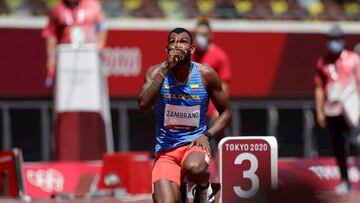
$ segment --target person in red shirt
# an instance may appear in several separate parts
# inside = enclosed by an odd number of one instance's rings
[[[55,72],[56,57],[55,52],[55,47],[59,44],[84,43],[96,43],[101,50],[104,47],[106,38],[106,27],[105,18],[100,5],[96,0],[62,0],[51,10],[48,16],[49,20],[41,35],[46,38],[47,62],[48,78],[47,76],[46,86],[50,87],[52,85]]]
[[[224,90],[228,93],[229,89],[229,83],[231,79],[231,68],[229,59],[225,51],[220,47],[213,42],[213,36],[211,28],[210,23],[206,18],[202,18],[198,20],[197,25],[195,31],[195,52],[193,56],[193,60],[211,67],[217,72],[222,82],[222,86]],[[218,117],[218,113],[215,109],[213,104],[210,102],[208,113],[207,111],[207,116],[210,120],[214,120]]]
[[[230,61],[225,51],[213,42],[213,35],[210,23],[206,18],[200,18],[197,23],[195,30],[195,38],[194,42],[195,48],[195,52],[193,55],[193,60],[202,64],[204,64],[214,69],[218,74],[222,84],[222,87],[227,94],[229,93],[229,83],[231,79],[231,68]],[[214,158],[214,165],[209,166],[215,170],[211,178],[216,181],[218,181],[218,157],[217,146],[220,141],[224,136],[224,134],[218,136],[210,142],[212,154]],[[219,115],[215,108],[213,103],[210,100],[207,114],[207,118],[210,126],[217,119]]]
[[[327,45],[328,51],[326,55],[321,57],[317,63],[316,72],[314,80],[315,84],[315,100],[316,118],[320,127],[325,128],[330,137],[336,160],[340,170],[341,178],[341,182],[335,189],[337,193],[346,193],[351,190],[351,186],[348,175],[347,162],[347,146],[351,136],[347,136],[358,124],[360,112],[359,108],[360,82],[360,59],[358,55],[344,48],[344,34],[339,26],[335,25],[326,36],[327,38]]]
[[[105,47],[106,33],[106,27],[105,18],[98,0],[62,0],[49,12],[47,25],[43,30],[42,35],[46,40],[47,59],[46,66],[48,72],[45,83],[48,88],[52,87],[54,81],[56,61],[56,47],[61,44],[71,44],[77,47],[82,44],[96,44],[100,50]],[[90,160],[101,159],[104,152],[105,144],[105,131],[102,116],[95,112],[74,112],[56,112],[55,130],[56,134],[56,159],[61,160]],[[92,150],[85,149],[86,145],[92,145]]]

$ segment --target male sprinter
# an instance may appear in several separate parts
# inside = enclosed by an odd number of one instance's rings
[[[166,52],[167,52],[167,60],[163,63],[150,67],[145,76],[145,82],[139,95],[138,100],[140,109],[144,111],[150,110],[153,105],[156,115],[156,127],[157,131],[155,151],[156,149],[156,158],[152,173],[153,193],[154,202],[160,203],[174,203],[180,201],[180,185],[184,177],[196,184],[194,202],[202,203],[215,202],[215,198],[209,180],[209,173],[208,168],[210,160],[210,149],[209,140],[215,136],[222,133],[231,120],[231,112],[227,94],[222,88],[221,82],[216,72],[211,68],[191,61],[191,55],[195,50],[191,33],[187,30],[183,28],[176,28],[168,33]],[[219,116],[210,129],[207,129],[206,122],[206,114],[210,97],[219,113]]]

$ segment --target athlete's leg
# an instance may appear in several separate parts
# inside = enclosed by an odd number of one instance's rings
[[[184,147],[178,147],[180,148],[170,150],[165,152],[158,153],[156,158],[152,172],[153,194],[153,198],[154,202],[159,203],[175,203],[180,201],[180,194],[181,172],[181,167],[180,165],[182,156],[186,148]]]
[[[182,171],[183,175],[187,177],[188,180],[196,184],[193,192],[194,198],[194,203],[215,203],[215,195],[213,190],[209,181],[210,174],[208,169],[210,162],[210,154],[208,154],[199,147],[193,147],[187,151],[184,156],[184,160],[182,163]]]
[[[153,199],[155,203],[176,203],[180,201],[180,194],[179,185],[176,183],[170,181],[168,180],[162,179],[155,182],[154,181],[154,186]]]
[[[210,161],[210,155],[209,155],[199,147],[192,147],[185,155],[185,157],[182,163],[182,173],[186,176],[188,180],[196,184],[205,186],[208,185],[209,181],[210,174],[208,170],[209,165]]]

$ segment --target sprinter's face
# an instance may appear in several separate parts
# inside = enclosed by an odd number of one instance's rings
[[[169,38],[168,41],[167,51],[168,53],[174,51],[180,52],[182,56],[182,57],[179,62],[180,63],[185,63],[191,59],[191,53],[192,55],[194,51],[194,47],[192,44],[190,36],[185,32],[183,32],[178,34],[176,33],[171,33]]]

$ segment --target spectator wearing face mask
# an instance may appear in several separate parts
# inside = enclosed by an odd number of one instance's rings
[[[341,182],[335,189],[337,193],[343,194],[351,191],[351,185],[349,180],[347,164],[348,146],[351,140],[350,133],[358,125],[359,115],[360,65],[360,59],[358,55],[344,48],[345,42],[343,33],[339,25],[334,25],[326,35],[327,41],[326,40],[327,54],[321,57],[317,63],[316,72],[314,80],[315,84],[315,98],[316,118],[319,126],[326,129],[327,133],[330,137],[336,160],[340,170],[341,178]]]
[[[204,64],[214,69],[220,77],[222,88],[226,93],[229,93],[229,83],[231,79],[231,68],[229,59],[227,53],[221,48],[213,42],[213,35],[210,23],[206,18],[202,18],[198,20],[195,30],[195,41],[194,39],[195,52],[193,55],[193,60],[199,63]],[[215,108],[213,103],[210,100],[209,107],[207,113],[207,119],[210,127],[219,116],[219,115]],[[213,158],[215,156],[215,167],[217,167],[218,154],[217,151],[217,146],[219,142],[224,136],[224,134],[218,136],[210,141]],[[217,179],[216,172],[213,179]]]
[[[206,18],[201,18],[197,23],[195,31],[195,53],[193,57],[195,61],[200,63],[205,64],[213,68],[218,74],[222,83],[222,87],[227,93],[229,89],[228,86],[231,79],[231,68],[229,59],[225,51],[213,42],[213,34],[211,28],[210,23]],[[213,104],[210,104],[209,109],[207,115],[209,119],[213,119],[217,118],[218,114],[214,108]]]

